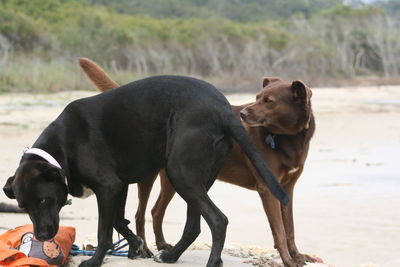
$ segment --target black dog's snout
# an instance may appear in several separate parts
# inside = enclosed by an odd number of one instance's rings
[[[52,238],[52,235],[47,232],[41,232],[35,235],[35,236],[38,241],[46,241]]]
[[[14,177],[9,177],[7,180],[7,181],[3,188],[3,192],[5,193],[7,197],[11,199],[15,199],[15,196],[12,188],[12,184],[14,180]]]
[[[43,224],[41,225],[35,229],[34,234],[37,240],[42,241],[44,241],[52,239],[57,234],[58,228],[53,225],[49,224]]]
[[[3,191],[8,198],[12,198],[13,194],[12,189],[11,191],[11,187],[5,187],[7,186],[3,187]]]

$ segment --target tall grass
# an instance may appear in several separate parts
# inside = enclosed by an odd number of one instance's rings
[[[55,59],[47,61],[37,57],[24,57],[20,56],[0,64],[0,93],[15,92],[49,93],[53,92],[75,90],[92,90],[92,86],[85,77],[77,64],[77,60]],[[106,70],[118,83],[123,84],[134,80],[139,77],[130,72],[125,70],[119,70],[115,68],[106,68]]]
[[[344,80],[372,77],[387,79],[398,79],[400,75],[400,19],[386,15],[384,10],[367,5],[355,9],[344,5],[318,12],[306,17],[298,14],[284,19],[250,22],[241,22],[212,17],[201,19],[197,17],[179,18],[162,18],[139,15],[122,14],[98,5],[91,6],[87,1],[38,0],[26,1],[14,0],[0,1],[0,92],[46,92],[87,89],[89,85],[76,65],[76,57],[88,57],[103,65],[113,78],[122,83],[134,80],[139,76],[147,76],[157,74],[178,74],[195,76],[209,81],[224,91],[258,91],[263,76],[279,76],[285,79],[301,79],[311,85],[335,85]]]

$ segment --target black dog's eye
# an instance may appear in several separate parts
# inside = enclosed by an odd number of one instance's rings
[[[45,199],[41,199],[40,201],[40,205],[41,203],[42,205],[46,203],[48,201]]]

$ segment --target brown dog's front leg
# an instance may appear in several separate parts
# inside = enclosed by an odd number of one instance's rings
[[[166,242],[163,233],[162,226],[163,220],[165,213],[167,207],[173,197],[175,193],[175,189],[174,189],[169,181],[166,173],[164,169],[159,172],[160,178],[161,188],[159,196],[151,212],[153,219],[153,228],[156,240],[156,245],[158,250],[168,250],[173,247]]]
[[[299,252],[295,243],[295,235],[293,213],[293,193],[295,184],[302,171],[303,168],[300,168],[297,172],[292,174],[288,174],[282,181],[287,181],[283,186],[283,187],[289,196],[291,200],[287,206],[281,206],[282,216],[286,234],[288,248],[290,254],[295,261],[301,266],[305,264],[305,262],[315,262],[315,259],[305,254],[302,254]]]
[[[262,200],[263,206],[268,218],[274,239],[275,247],[279,252],[285,267],[296,267],[298,266],[295,260],[291,256],[287,246],[286,235],[284,227],[280,207],[281,205],[277,199],[273,197],[268,188],[263,184],[259,184],[261,185],[257,185],[257,190]]]
[[[281,205],[279,201],[274,197],[269,189],[265,183],[261,178],[247,157],[246,161],[249,168],[253,176],[256,181],[256,189],[259,194],[272,231],[275,247],[279,252],[285,267],[296,267],[298,266],[295,260],[291,256],[287,244],[285,228],[284,228],[281,210]],[[264,159],[268,164],[274,174],[278,179],[282,177],[282,175],[279,175],[279,169],[280,163],[278,159],[279,158],[269,157],[269,153],[273,153],[266,149],[264,144],[255,143],[260,150],[260,152]],[[253,131],[253,140],[265,140],[259,136],[260,132],[258,131]]]
[[[91,259],[82,262],[78,267],[96,267],[101,265],[107,251],[113,247],[112,239],[113,225],[116,213],[116,207],[118,196],[122,189],[122,185],[120,181],[114,179],[114,181],[110,180],[110,184],[106,185],[102,185],[94,191],[96,195],[98,206],[99,221],[98,222],[98,245],[95,253]]]

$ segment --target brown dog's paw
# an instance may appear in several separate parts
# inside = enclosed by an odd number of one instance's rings
[[[322,260],[318,258],[314,258],[306,254],[299,254],[295,256],[294,259],[299,266],[302,266],[306,264],[306,262],[315,263],[313,262],[318,262],[322,263],[323,262]]]
[[[163,250],[167,251],[171,249],[173,247],[172,245],[165,242],[161,242],[156,244],[157,248],[157,250],[161,251]]]

